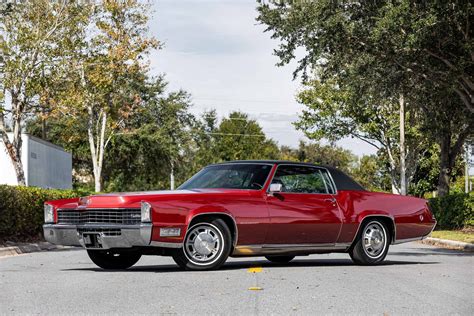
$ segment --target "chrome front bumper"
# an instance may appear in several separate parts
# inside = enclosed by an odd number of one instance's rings
[[[43,227],[45,239],[49,242],[57,245],[78,246],[82,246],[85,248],[91,248],[85,241],[88,235],[96,235],[101,249],[122,248],[129,248],[137,246],[150,246],[152,230],[152,224],[126,225],[72,225],[50,224],[45,224]]]

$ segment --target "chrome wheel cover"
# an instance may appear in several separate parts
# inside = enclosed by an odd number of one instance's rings
[[[184,252],[187,258],[195,264],[198,265],[208,265],[213,263],[218,260],[223,250],[223,236],[219,229],[214,225],[206,223],[201,223],[192,227],[187,233],[184,248]]]
[[[382,256],[386,248],[387,244],[387,237],[385,229],[381,223],[375,221],[368,224],[365,228],[362,237],[362,242],[364,251],[366,255],[373,259],[376,259]]]

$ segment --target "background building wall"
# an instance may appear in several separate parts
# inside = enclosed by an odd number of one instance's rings
[[[60,147],[35,137],[23,134],[22,157],[23,161],[27,186],[35,186],[45,188],[72,189],[72,155],[66,152]],[[4,147],[3,142],[0,142],[0,184],[17,185],[16,175],[13,167]]]

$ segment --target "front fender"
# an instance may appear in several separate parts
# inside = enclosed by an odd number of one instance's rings
[[[221,206],[214,206],[210,205],[208,206],[202,206],[198,208],[194,209],[190,211],[189,212],[186,219],[186,225],[189,226],[189,225],[193,219],[197,216],[217,214],[221,214],[229,216],[235,221],[235,220],[230,212],[225,208]]]

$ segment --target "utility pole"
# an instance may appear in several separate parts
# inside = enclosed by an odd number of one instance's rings
[[[465,147],[465,193],[469,193],[469,178],[470,160],[470,152],[469,147],[470,147],[468,142],[466,142]]]
[[[405,162],[406,157],[405,148],[405,106],[404,95],[400,94],[399,98],[400,114],[400,195],[406,195],[407,193],[406,169]]]

